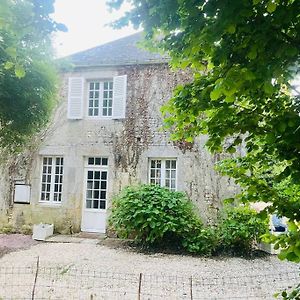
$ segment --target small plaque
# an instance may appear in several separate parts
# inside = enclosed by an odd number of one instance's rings
[[[20,184],[16,183],[15,185],[14,196],[14,203],[27,204],[31,203],[30,202],[30,198],[31,186],[26,184]]]

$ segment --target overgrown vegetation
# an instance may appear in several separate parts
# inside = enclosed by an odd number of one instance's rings
[[[253,248],[255,241],[259,239],[259,236],[267,231],[267,226],[261,220],[254,211],[246,207],[228,208],[226,212],[216,226],[205,226],[198,216],[192,202],[188,199],[184,193],[170,191],[164,188],[153,185],[141,185],[125,188],[119,195],[114,198],[110,218],[110,223],[119,236],[123,238],[134,238],[136,242],[144,246],[156,247],[181,250],[191,253],[202,255],[210,255],[221,253],[240,255],[249,254]]]
[[[47,122],[50,115],[51,109],[55,104],[57,88],[56,71],[52,57],[51,40],[50,40],[52,32],[59,30],[67,30],[64,26],[53,21],[49,16],[54,10],[53,4],[55,0],[1,0],[0,3],[0,147],[15,152],[22,150],[22,145]]]
[[[239,206],[237,207],[228,207],[219,223],[217,228],[217,232],[219,237],[219,241],[217,247],[218,252],[225,253],[239,254],[250,253],[253,248],[253,242],[259,240],[260,236],[266,233],[268,229],[266,221],[261,220],[256,212],[252,209],[246,206]]]
[[[299,200],[284,202],[284,197],[277,191],[277,185],[288,179],[286,183],[289,190],[293,185],[300,186],[300,170],[299,155],[300,151],[299,134],[300,125],[299,86],[293,80],[299,73],[300,51],[300,0],[248,0],[234,1],[212,0],[167,0],[163,1],[153,0],[108,0],[111,7],[119,8],[124,1],[131,3],[131,9],[114,25],[123,26],[129,23],[144,29],[148,45],[170,54],[172,67],[189,68],[194,74],[193,82],[177,88],[173,97],[164,108],[166,127],[173,131],[173,139],[192,141],[196,135],[208,134],[207,148],[212,152],[224,152],[233,153],[241,144],[247,151],[245,156],[225,161],[219,166],[222,173],[233,178],[242,188],[242,192],[236,196],[237,200],[245,203],[263,201],[270,203],[265,214],[275,213],[280,217],[290,218],[290,234],[280,236],[280,243],[285,245],[285,254],[280,257],[300,263],[300,246],[299,239],[300,229]]]

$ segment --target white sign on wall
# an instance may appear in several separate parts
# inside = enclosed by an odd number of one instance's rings
[[[30,200],[31,186],[26,184],[21,184],[17,183],[15,184],[14,195],[14,203],[18,203],[29,204],[30,202]]]

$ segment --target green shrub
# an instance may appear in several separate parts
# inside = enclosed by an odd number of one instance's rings
[[[246,206],[240,206],[236,207],[227,208],[227,209],[223,218],[219,224],[217,229],[218,241],[217,251],[236,255],[249,254],[253,248],[255,241],[259,241],[260,236],[268,231],[267,222],[259,217],[256,211],[253,210]]]
[[[16,233],[16,230],[12,224],[8,223],[4,225],[0,228],[0,233],[9,234]]]
[[[115,231],[119,237],[126,238],[133,238],[139,243],[148,246],[158,246],[161,248],[176,248],[183,249],[187,252],[202,255],[212,255],[218,253],[223,253],[236,255],[247,254],[251,251],[254,243],[261,235],[267,231],[267,224],[259,218],[255,211],[243,206],[227,208],[226,212],[215,227],[204,226],[195,211],[193,204],[183,193],[177,192],[173,192],[161,187],[152,185],[141,185],[125,188],[120,194],[113,199],[112,210],[109,221],[110,225]]]
[[[187,252],[201,255],[210,256],[214,253],[217,246],[217,242],[218,242],[215,230],[214,228],[208,226],[204,227],[205,226],[198,226],[200,227],[196,229],[186,233],[186,235],[185,235],[182,243],[184,248]]]
[[[169,246],[176,245],[188,248],[187,244],[183,242],[184,237],[194,231],[202,228],[202,224],[194,211],[194,207],[190,200],[182,192],[173,192],[161,187],[153,185],[140,185],[138,186],[125,188],[113,201],[112,210],[110,217],[110,223],[114,228],[119,236],[125,238],[132,237],[138,242],[147,245],[154,245]]]

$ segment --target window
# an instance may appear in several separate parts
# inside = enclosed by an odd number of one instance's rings
[[[108,173],[107,169],[108,163],[108,158],[100,157],[89,157],[87,160],[88,167],[87,174],[86,202],[86,209],[106,209],[107,184],[107,179]]]
[[[89,90],[88,109],[88,116],[97,116],[110,117],[112,116],[113,98],[113,82],[111,81],[92,81],[88,83]]]
[[[149,172],[150,170],[149,178],[149,182],[152,184],[161,185],[159,186],[165,187],[171,190],[176,190],[177,184],[177,178],[176,180],[177,174],[177,164],[176,159],[152,159],[151,158],[150,163]]]
[[[63,157],[57,157],[43,157],[42,177],[41,186],[41,196],[40,200],[43,202],[54,203],[60,203],[62,199],[62,195],[63,173]]]
[[[67,115],[69,120],[79,120],[85,117],[97,119],[103,118],[114,119],[124,119],[126,114],[127,79],[127,75],[119,75],[111,78],[111,80],[105,79],[99,79],[97,80],[84,77],[70,77],[68,81],[68,111]]]

